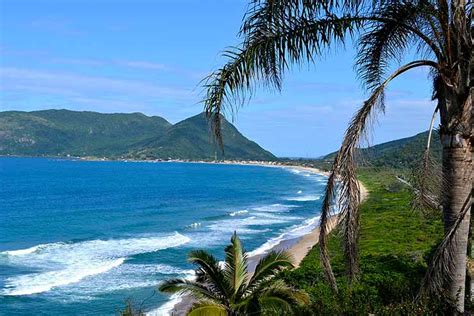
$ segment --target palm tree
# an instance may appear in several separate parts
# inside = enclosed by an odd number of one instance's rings
[[[362,137],[367,131],[371,117],[385,109],[384,92],[387,85],[402,74],[413,69],[423,67],[429,68],[434,91],[433,98],[437,103],[432,112],[440,117],[439,135],[443,146],[442,163],[443,194],[439,196],[443,207],[445,236],[432,261],[425,279],[421,294],[434,295],[445,293],[457,301],[455,308],[461,313],[464,309],[466,258],[470,220],[472,177],[473,76],[473,29],[472,25],[473,5],[471,0],[286,0],[252,0],[239,31],[243,43],[225,52],[228,62],[205,79],[205,108],[218,143],[223,148],[220,114],[229,109],[233,112],[250,96],[257,85],[262,83],[278,90],[282,87],[282,76],[293,64],[313,63],[329,48],[335,46],[341,47],[348,39],[356,40],[358,56],[356,66],[360,78],[370,94],[350,123],[339,151],[335,158],[329,178],[322,210],[320,244],[322,263],[328,281],[336,291],[336,282],[329,259],[326,236],[331,204],[337,200],[340,211],[339,222],[342,226],[347,273],[351,280],[357,280],[359,272],[357,240],[359,233],[359,200],[360,191],[356,177],[356,153]],[[392,73],[388,74],[392,64],[412,55],[408,53],[413,47],[419,58],[401,66]],[[429,143],[424,156],[425,176],[429,173]],[[429,193],[429,188],[422,188],[419,193]]]
[[[222,266],[215,257],[203,250],[189,252],[188,261],[197,265],[196,280],[176,279],[171,279],[160,285],[159,290],[163,292],[189,294],[193,296],[197,301],[191,309],[188,315],[251,315],[291,313],[294,307],[300,304],[308,302],[308,297],[305,293],[291,288],[281,280],[274,280],[276,274],[284,269],[293,267],[289,255],[285,252],[271,252],[264,257],[260,259],[253,274],[249,273],[247,253],[245,252],[238,236],[234,233],[231,239],[231,244],[225,248],[225,262]]]

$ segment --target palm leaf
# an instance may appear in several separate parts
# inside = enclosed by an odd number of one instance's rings
[[[451,227],[445,234],[444,238],[436,250],[428,268],[428,270],[422,282],[422,286],[417,298],[422,300],[431,297],[446,297],[445,285],[452,280],[455,270],[453,257],[456,248],[456,234],[459,227],[467,214],[471,209],[472,205],[470,196],[464,203],[464,205]]]
[[[266,255],[260,259],[255,269],[254,273],[249,282],[248,287],[250,291],[258,286],[262,282],[266,280],[271,277],[273,277],[280,271],[286,268],[293,268],[291,257],[287,252],[282,251],[280,252],[271,252]]]
[[[222,299],[221,294],[217,292],[217,293],[211,288],[201,283],[196,281],[192,281],[184,279],[171,279],[163,282],[159,287],[159,291],[166,293],[170,293],[189,294],[199,299],[206,299],[215,302],[220,302]]]
[[[358,238],[360,191],[356,175],[356,155],[360,141],[368,127],[370,117],[376,109],[383,109],[384,103],[383,99],[385,87],[389,82],[403,73],[414,68],[424,66],[429,66],[437,68],[437,64],[428,60],[421,60],[409,63],[401,67],[376,88],[374,92],[359,110],[354,117],[346,132],[343,142],[334,160],[331,173],[328,182],[325,193],[321,218],[320,231],[320,250],[322,266],[325,271],[326,278],[333,288],[337,290],[335,278],[330,265],[330,260],[327,248],[327,237],[329,218],[331,217],[334,203],[337,204],[339,213],[338,222],[343,224],[343,241],[347,272],[351,280],[355,280],[359,271],[358,260],[357,242]]]
[[[225,316],[227,315],[227,311],[225,307],[221,305],[215,304],[211,302],[201,301],[203,302],[197,303],[199,304],[194,304],[188,313],[187,316]]]
[[[201,250],[191,251],[188,255],[188,261],[198,266],[198,268],[196,272],[197,276],[197,281],[208,284],[206,285],[214,290],[212,291],[218,292],[220,296],[224,298],[228,298],[232,290],[230,286],[225,277],[224,273],[221,268],[217,259],[213,256],[205,251]]]
[[[241,242],[235,232],[232,237],[230,245],[226,247],[225,252],[226,253],[225,260],[225,270],[224,274],[227,281],[231,286],[232,290],[232,297],[236,298],[237,295],[242,292],[241,290],[242,286],[246,284],[248,276],[247,269],[248,268],[247,261],[247,256],[243,249]]]
[[[413,185],[411,186],[413,193],[413,198],[412,207],[421,211],[423,214],[428,215],[434,211],[438,212],[442,208],[442,204],[440,200],[442,186],[446,185],[445,181],[442,174],[441,167],[431,156],[431,142],[434,123],[438,110],[438,106],[433,113],[430,124],[428,138],[427,142],[420,166],[413,171]]]
[[[336,42],[343,43],[347,33],[352,34],[364,23],[364,18],[349,15],[339,16],[333,16],[315,21],[309,20],[303,17],[292,17],[289,23],[282,25],[277,22],[261,28],[255,28],[242,45],[242,48],[233,48],[225,52],[228,62],[222,67],[204,79],[204,86],[206,93],[204,101],[206,113],[212,124],[214,134],[222,148],[222,134],[220,128],[220,114],[227,110],[234,111],[239,104],[243,104],[252,93],[252,88],[261,81],[276,89],[281,89],[281,77],[291,63],[300,63],[306,61],[312,62],[314,57],[322,54],[325,49]]]
[[[256,291],[254,295],[257,295],[260,307],[263,311],[273,311],[279,314],[291,313],[293,307],[301,305],[309,304],[309,296],[305,292],[291,288],[285,282],[281,280],[277,280],[267,285],[259,291]]]
[[[432,21],[434,9],[432,4],[427,1],[392,1],[385,4],[375,11],[375,18],[367,24],[367,30],[360,38],[358,42],[358,56],[356,64],[359,76],[369,89],[373,90],[381,84],[386,71],[389,69],[391,62],[401,60],[403,56],[411,44],[419,45],[419,49],[435,55],[440,55],[441,48],[437,46],[434,40],[418,31],[419,26],[423,25],[431,31],[429,20]]]

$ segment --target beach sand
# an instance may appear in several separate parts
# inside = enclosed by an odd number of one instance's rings
[[[285,250],[289,252],[292,257],[295,267],[299,266],[301,262],[308,253],[319,241],[320,228],[316,227],[309,233],[300,237],[282,241],[271,249],[268,251],[280,251]],[[194,302],[191,296],[183,296],[179,302],[174,305],[171,315],[176,316],[186,315],[186,312],[190,309]],[[307,171],[328,176],[328,173],[315,168],[299,166],[274,166],[277,167],[282,167]],[[255,267],[259,261],[266,253],[252,256],[248,258],[249,270],[252,274],[255,269]],[[365,200],[368,196],[368,191],[359,180],[359,182],[361,197],[361,202]],[[333,215],[329,221],[329,233],[336,225],[338,215]]]
[[[301,262],[307,254],[319,241],[320,228],[318,226],[309,233],[299,238],[295,243],[291,244],[291,243],[285,247],[284,245],[276,245],[274,250],[287,250],[292,256],[294,260],[294,264],[297,268]],[[361,203],[368,197],[368,191],[359,180]],[[333,215],[329,220],[329,233],[336,226],[337,220],[337,215]],[[301,169],[317,173],[322,173],[318,169],[306,167],[291,167],[294,169]],[[285,243],[289,244],[289,241],[282,241],[281,244]]]

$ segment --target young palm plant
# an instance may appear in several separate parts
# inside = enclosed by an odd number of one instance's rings
[[[455,308],[461,313],[464,309],[466,259],[470,221],[472,175],[473,109],[472,105],[473,85],[472,73],[474,68],[473,51],[472,1],[460,0],[282,0],[252,0],[239,33],[243,40],[241,46],[232,48],[225,53],[229,62],[205,79],[205,108],[218,143],[223,148],[220,114],[229,109],[233,112],[252,92],[260,82],[276,89],[281,89],[283,75],[293,64],[314,63],[329,47],[340,47],[349,39],[356,41],[358,55],[356,66],[360,78],[370,94],[350,123],[339,151],[335,158],[329,178],[322,210],[320,238],[321,261],[328,281],[336,291],[337,286],[328,255],[326,235],[332,204],[338,202],[340,211],[339,222],[342,226],[347,273],[351,280],[356,280],[359,274],[358,251],[360,189],[356,180],[356,153],[373,115],[384,110],[384,91],[390,82],[404,73],[420,67],[429,67],[434,93],[432,98],[438,102],[432,111],[440,116],[439,134],[443,149],[442,166],[443,192],[439,199],[443,207],[445,236],[429,267],[420,296],[447,294],[457,302]],[[388,72],[393,64],[413,56],[419,57],[401,66],[389,75]],[[429,189],[421,189],[416,192],[429,193]],[[423,164],[428,169],[430,165],[426,160]],[[423,157],[428,160],[430,154],[426,153]],[[429,182],[422,179],[419,183]]]
[[[196,280],[174,279],[166,281],[159,286],[161,292],[188,294],[197,300],[187,315],[195,316],[200,315],[272,315],[291,314],[294,308],[301,304],[308,303],[309,298],[304,292],[293,289],[288,286],[281,280],[274,280],[276,274],[284,269],[293,267],[289,255],[284,252],[271,252],[261,259],[256,266],[253,274],[249,273],[247,254],[235,232],[231,239],[231,244],[225,248],[225,262],[222,267],[215,257],[203,250],[189,252],[188,261],[197,265]]]

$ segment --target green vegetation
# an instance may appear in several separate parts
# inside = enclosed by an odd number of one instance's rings
[[[46,111],[22,112],[18,111],[0,112],[0,155],[51,156],[101,157],[114,158],[155,159],[196,159],[211,160],[215,158],[216,149],[209,134],[209,125],[204,115],[200,114],[173,125],[162,118],[157,116],[148,117],[141,113],[123,114],[105,114],[93,112],[80,112],[65,110],[44,110]],[[222,123],[224,130],[223,136],[226,140],[225,155],[227,159],[269,160],[276,159],[273,155],[245,137],[231,124],[222,117]],[[217,158],[222,158],[220,150]]]
[[[423,132],[413,136],[383,143],[366,148],[360,150],[359,160],[358,161],[359,165],[365,168],[371,167],[376,168],[381,168],[401,170],[410,170],[420,167],[420,163],[423,159],[423,154],[427,144],[428,132]],[[280,160],[289,164],[295,163],[328,171],[330,170],[337,152],[335,152],[316,159],[302,159],[304,158],[294,159],[284,158]],[[442,150],[438,132],[434,131],[431,142],[431,157],[437,164],[441,164],[441,152]]]
[[[360,216],[361,226],[359,245],[359,251],[361,273],[360,280],[349,286],[349,281],[345,273],[346,268],[341,245],[341,231],[334,230],[328,239],[328,247],[339,289],[335,294],[325,280],[320,261],[319,246],[315,246],[302,262],[300,268],[282,273],[282,278],[290,284],[306,291],[311,297],[311,304],[306,311],[310,314],[325,315],[367,315],[368,313],[398,315],[416,314],[425,315],[436,312],[441,314],[444,307],[440,302],[430,302],[422,307],[414,305],[414,300],[418,293],[421,281],[425,274],[430,257],[443,236],[443,226],[439,214],[425,217],[411,208],[411,193],[406,186],[396,179],[396,173],[387,170],[379,171],[367,169],[360,173],[360,179],[370,192],[368,200],[362,204]]]
[[[156,158],[177,157],[196,160],[201,159],[213,160],[214,158],[221,159],[258,160],[276,160],[275,156],[262,148],[254,142],[247,139],[230,123],[221,116],[221,123],[225,140],[224,154],[218,149],[211,136],[209,123],[204,114],[200,114],[182,121],[170,127],[164,136],[143,144],[144,149],[137,151],[134,155],[140,158]]]
[[[404,138],[380,144],[361,150],[360,157],[360,163],[367,166],[393,168],[400,169],[415,168],[420,166],[420,162],[427,144],[428,132],[423,132],[411,137]],[[439,134],[434,131],[431,142],[431,155],[437,162],[441,162],[441,143],[439,140]],[[331,164],[335,157],[336,153],[331,153],[321,158],[321,163],[330,167]]]
[[[214,256],[202,250],[193,251],[189,253],[189,261],[197,266],[196,275],[196,280],[176,279],[169,280],[160,285],[160,291],[171,293],[181,293],[191,295],[196,301],[187,315],[193,316],[258,315],[268,314],[279,315],[293,313],[295,308],[308,303],[307,294],[301,291],[295,290],[287,285],[283,280],[274,280],[275,276],[283,269],[293,267],[289,255],[284,252],[270,252],[257,263],[253,274],[249,273],[247,257],[240,240],[235,233],[231,239],[231,244],[225,248],[225,261],[223,268]]]
[[[75,156],[113,156],[126,154],[131,148],[135,148],[137,143],[148,138],[162,136],[171,124],[162,118],[158,117],[148,117],[140,113],[126,114],[104,114],[92,112],[79,112],[64,110],[44,110],[46,111],[23,112],[18,111],[0,112],[0,155],[25,155],[30,156],[53,155],[65,156],[69,154]]]

